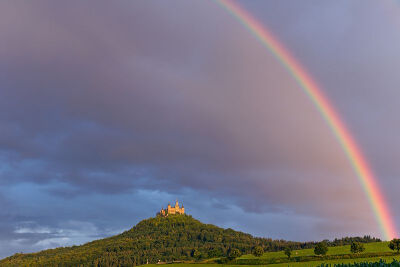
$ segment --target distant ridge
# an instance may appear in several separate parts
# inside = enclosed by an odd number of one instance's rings
[[[225,256],[230,248],[237,248],[244,254],[250,253],[253,247],[257,245],[263,247],[265,251],[277,251],[289,246],[295,249],[314,247],[315,242],[295,242],[265,238],[256,238],[251,235],[230,229],[225,229],[209,224],[204,224],[188,215],[177,214],[165,217],[159,216],[141,221],[131,229],[116,236],[90,242],[83,245],[45,250],[37,253],[22,254],[18,253],[10,257],[0,260],[0,266],[98,266],[134,266],[147,263],[168,262],[176,260],[189,260],[204,259]],[[344,244],[360,238],[347,238],[336,241]],[[372,240],[378,240],[368,237],[365,242]]]

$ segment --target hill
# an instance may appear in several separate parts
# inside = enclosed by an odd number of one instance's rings
[[[202,259],[225,256],[230,248],[238,248],[242,254],[249,254],[255,245],[263,247],[265,251],[279,251],[288,246],[294,249],[312,248],[315,242],[304,243],[253,237],[252,235],[228,229],[224,229],[210,224],[204,224],[188,215],[172,215],[167,217],[157,217],[143,220],[131,229],[116,236],[90,242],[80,246],[65,247],[47,250],[36,253],[24,254],[18,253],[0,261],[0,266],[133,266],[148,263],[155,263],[159,261],[189,260]],[[354,238],[347,238],[333,241],[329,245],[340,244],[350,242]],[[366,237],[360,239],[366,242],[376,240]]]

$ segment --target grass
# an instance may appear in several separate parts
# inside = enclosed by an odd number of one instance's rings
[[[304,262],[296,262],[282,263],[270,264],[267,266],[276,267],[301,267],[320,266],[322,263],[327,264],[352,263],[359,262],[377,262],[382,259],[390,263],[393,259],[400,260],[400,255],[396,256],[368,257],[368,253],[389,253],[393,251],[388,248],[388,242],[378,242],[376,243],[370,243],[364,244],[365,250],[361,255],[365,254],[366,257],[363,257],[351,259],[343,259],[321,260],[315,260]],[[239,258],[238,259],[245,263],[245,260],[260,259],[268,260],[271,259],[287,259],[287,257],[282,250],[279,252],[269,252],[265,253],[260,257],[256,257],[252,255],[244,255]],[[330,247],[329,248],[327,255],[342,255],[351,254],[350,249],[350,245],[345,245],[347,246]],[[201,266],[205,266],[212,267],[223,266],[220,264],[190,263],[184,263],[180,264],[168,264],[168,267],[177,267],[194,266],[192,265]],[[292,257],[309,256],[314,256],[314,249],[304,249],[302,250],[296,250],[292,251]],[[227,266],[255,266],[253,265],[224,265]],[[161,266],[159,265],[152,265],[155,266]],[[262,264],[257,266],[263,266]]]
[[[393,259],[400,260],[400,255],[395,257],[381,257],[365,258],[351,259],[329,260],[321,261],[301,262],[281,263],[277,264],[261,265],[256,265],[258,266],[284,267],[318,267],[322,264],[337,264],[344,263],[367,262],[378,262],[381,258],[387,262],[392,262]],[[229,266],[234,266],[241,267],[252,266],[254,267],[255,265],[231,265],[213,264],[193,263],[191,264],[183,263],[181,264],[168,264],[167,267],[193,267],[193,265],[198,266],[214,267]],[[147,265],[148,266],[156,267],[160,267],[160,265],[154,264]]]
[[[399,260],[400,259],[399,255],[395,257],[391,256],[389,257],[375,257],[351,259],[338,259],[334,260],[314,261],[308,262],[288,263],[272,264],[267,266],[276,267],[289,267],[287,266],[294,267],[309,267],[313,266],[316,267],[321,265],[322,263],[327,264],[336,264],[345,263],[366,262],[377,262],[381,259],[385,260],[387,262],[392,262],[393,259]]]
[[[368,258],[350,259],[334,260],[318,261],[290,263],[285,263],[265,265],[255,265],[258,266],[283,267],[319,267],[322,263],[327,264],[351,263],[360,262],[378,262],[381,258],[387,262],[392,262],[393,259],[399,260],[400,259],[399,255],[395,257],[378,257]],[[213,264],[193,263],[191,264],[183,263],[181,264],[169,264],[165,266],[170,267],[191,267],[202,266],[211,267],[232,266],[241,267],[256,266],[254,265],[231,265]],[[150,264],[145,266],[159,267],[164,265]]]
[[[362,254],[372,253],[389,252],[393,252],[388,247],[388,242],[378,242],[374,243],[368,243],[364,244],[365,250]],[[350,244],[345,246],[329,247],[327,255],[335,255],[350,254]],[[278,252],[272,252],[264,253],[260,258],[260,259],[283,258],[287,258],[283,251]],[[305,249],[301,250],[296,250],[292,251],[292,257],[303,256],[311,256],[315,255],[313,249]],[[239,259],[256,259],[257,257],[250,255],[244,255]]]

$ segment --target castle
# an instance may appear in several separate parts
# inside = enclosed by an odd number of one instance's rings
[[[172,207],[169,203],[166,209],[162,208],[157,214],[157,216],[160,216],[165,217],[171,214],[184,214],[185,212],[183,204],[182,207],[179,207],[179,204],[177,200],[174,207]]]

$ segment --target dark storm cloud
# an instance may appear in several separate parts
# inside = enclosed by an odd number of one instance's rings
[[[147,2],[72,2],[64,3],[37,3],[5,2],[0,4],[0,172],[0,202],[6,209],[1,210],[0,245],[12,244],[1,257],[20,250],[31,251],[50,247],[80,243],[126,229],[147,216],[152,216],[161,205],[179,196],[193,215],[207,222],[275,238],[306,239],[334,237],[346,234],[378,234],[368,203],[343,153],[326,124],[294,81],[269,53],[244,29],[213,2],[181,2],[177,5]],[[320,9],[307,4],[302,11],[282,24],[281,16],[273,17],[271,25],[291,37],[293,22],[300,23],[297,27],[309,29],[310,17],[315,19],[325,17],[317,14]],[[315,54],[303,48],[309,36],[287,42],[312,59]],[[334,5],[343,26],[351,14],[348,5]],[[330,96],[335,94],[335,81],[326,81]],[[303,224],[304,234],[286,230]],[[329,39],[329,33],[313,28],[316,33]],[[319,53],[320,47],[307,43],[306,47]],[[286,11],[275,4],[275,8],[283,15]],[[328,25],[337,30],[333,19]],[[337,58],[328,53],[325,60]],[[316,73],[324,80],[327,73]],[[362,104],[359,110],[368,110]],[[340,66],[347,64],[344,58]]]

